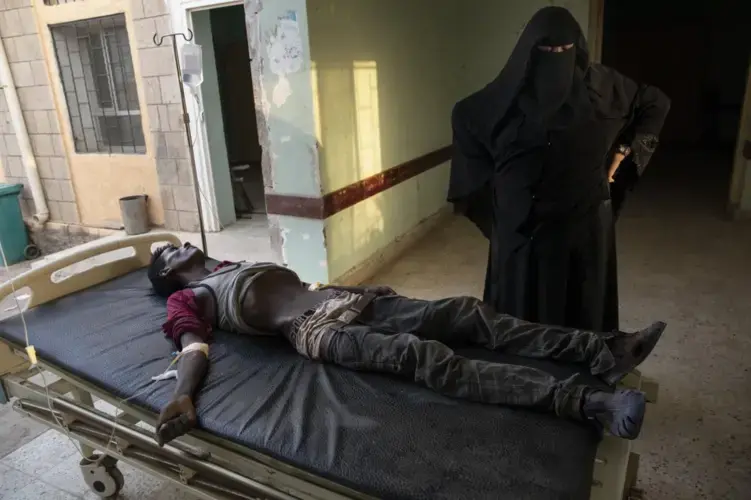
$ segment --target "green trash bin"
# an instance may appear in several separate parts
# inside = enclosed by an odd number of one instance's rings
[[[25,260],[25,251],[29,243],[26,229],[22,215],[18,197],[23,188],[23,184],[0,184],[0,239],[8,266]]]

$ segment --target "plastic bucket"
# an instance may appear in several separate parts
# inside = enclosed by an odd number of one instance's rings
[[[135,235],[147,233],[150,227],[147,206],[148,195],[135,195],[126,197],[120,198],[119,202],[121,211],[121,215],[123,224],[126,234],[131,235]]]

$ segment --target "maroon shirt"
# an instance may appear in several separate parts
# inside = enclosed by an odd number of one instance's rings
[[[193,289],[186,288],[171,295],[167,301],[167,321],[162,327],[166,337],[172,340],[178,349],[182,349],[180,339],[183,334],[189,332],[199,336],[206,343],[211,343],[212,324],[205,317],[205,311],[199,306]],[[228,261],[224,261],[214,268],[213,272],[233,263]]]

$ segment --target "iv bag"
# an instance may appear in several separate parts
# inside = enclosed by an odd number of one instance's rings
[[[202,46],[191,43],[187,43],[182,46],[181,53],[181,62],[183,83],[191,87],[195,90],[203,81]]]

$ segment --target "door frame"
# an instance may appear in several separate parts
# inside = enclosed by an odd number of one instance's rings
[[[209,148],[208,133],[205,121],[202,120],[199,107],[195,100],[186,95],[188,112],[191,122],[195,127],[194,150],[196,161],[197,180],[202,199],[202,215],[205,222],[206,230],[210,232],[220,232],[222,228],[219,217],[218,205]],[[193,29],[192,13],[199,11],[244,4],[243,0],[169,0],[169,12],[173,31],[185,33]],[[181,37],[174,37],[179,51],[186,42]]]
[[[605,0],[590,0],[589,5],[588,33],[587,38],[591,62],[601,63],[602,58],[602,52],[603,38],[604,22]]]
[[[732,174],[729,191],[728,212],[732,219],[751,216],[751,206],[743,206],[742,201],[744,191],[747,181],[748,170],[751,169],[751,59],[750,57],[747,73],[746,89],[739,122],[739,126],[732,169]]]

